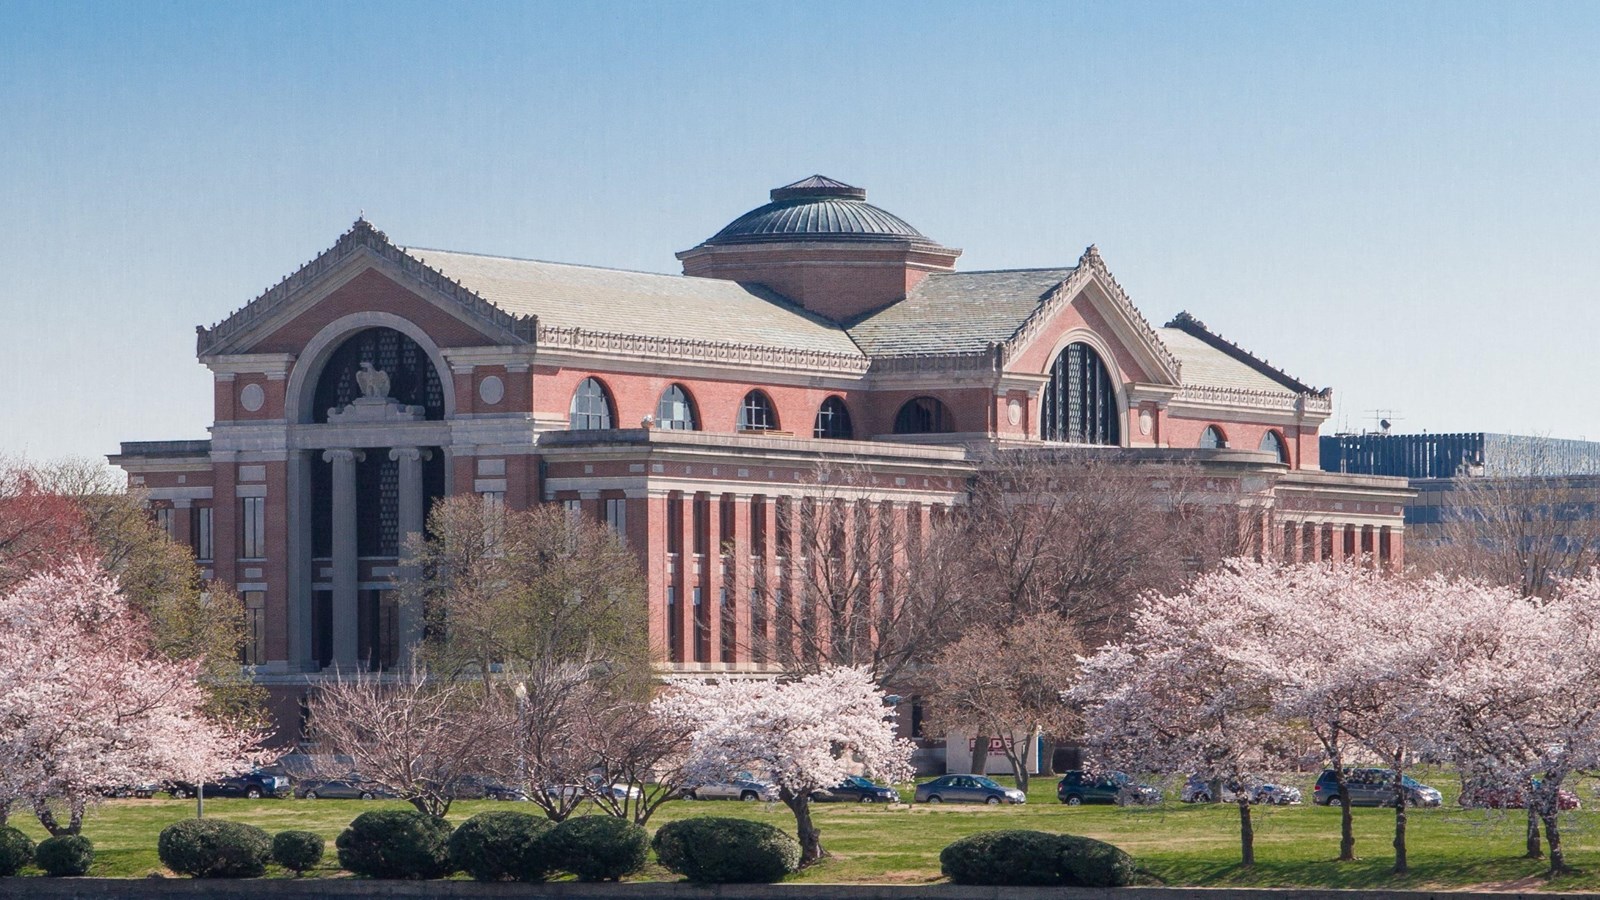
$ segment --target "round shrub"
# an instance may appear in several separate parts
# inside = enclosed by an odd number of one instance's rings
[[[941,871],[954,883],[973,885],[1033,886],[1061,884],[1059,869],[1061,850],[1060,836],[1043,832],[1023,830],[1000,830],[977,833],[960,839],[947,846],[940,854]]]
[[[158,838],[158,852],[162,863],[175,872],[199,878],[229,878],[258,877],[263,874],[271,853],[271,838],[263,829],[243,823],[212,819],[191,819],[177,822],[164,828]]]
[[[322,836],[314,832],[295,830],[279,832],[272,839],[271,858],[281,867],[293,871],[298,875],[317,866],[323,858],[326,842]]]
[[[0,826],[0,876],[12,876],[33,861],[35,852],[34,842],[25,834],[19,830],[8,826]]]
[[[39,844],[35,852],[35,863],[50,877],[70,877],[87,875],[94,860],[93,844],[89,839],[80,835],[64,835],[48,838]]]
[[[358,875],[384,879],[433,879],[445,877],[454,872],[449,855],[450,826],[444,821],[413,810],[378,810],[361,814],[335,839],[340,866]]]
[[[1062,883],[1067,885],[1098,888],[1127,886],[1133,883],[1135,874],[1135,863],[1130,855],[1112,844],[1086,837],[1061,835],[1059,861]]]
[[[774,882],[797,870],[802,850],[797,841],[784,832],[766,823],[733,818],[707,816],[674,821],[657,830],[652,842],[658,861],[668,869],[683,875],[690,881],[706,883],[757,883]]]
[[[646,864],[649,836],[644,828],[612,816],[589,816],[564,820],[549,830],[543,838],[553,868],[572,873],[581,881],[615,881],[641,870]]]
[[[553,871],[542,836],[552,827],[548,819],[518,811],[490,811],[476,815],[461,824],[450,837],[449,848],[452,865],[479,881],[514,880],[528,882],[542,881]]]

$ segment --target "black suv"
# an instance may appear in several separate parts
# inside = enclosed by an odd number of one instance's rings
[[[287,797],[290,793],[290,782],[287,776],[270,774],[258,769],[250,772],[222,778],[216,781],[204,783],[204,794],[208,797],[243,797],[253,799],[268,797]],[[194,783],[180,781],[171,783],[168,794],[176,800],[194,796],[196,792]]]
[[[1150,804],[1159,803],[1161,799],[1160,791],[1148,785],[1137,783],[1129,776],[1120,772],[1106,772],[1096,776],[1087,774],[1080,770],[1067,770],[1058,784],[1057,791],[1058,801],[1073,807],[1085,803]]]

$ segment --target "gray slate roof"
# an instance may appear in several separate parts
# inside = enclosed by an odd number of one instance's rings
[[[583,329],[587,331],[719,342],[860,356],[859,350],[843,329],[756,285],[746,285],[724,280],[639,272],[406,247],[406,252],[474,291],[488,301],[510,313],[537,315],[541,325]]]
[[[873,357],[982,352],[989,343],[999,343],[1011,337],[1031,315],[1045,295],[1073,273],[1075,268],[1053,268],[967,272],[930,275],[923,279],[905,300],[870,314],[847,327],[850,335],[866,354]]]
[[[1181,363],[1181,383],[1211,387],[1270,392],[1291,395],[1296,393],[1277,381],[1186,332],[1174,327],[1163,327],[1156,330],[1162,342]]]

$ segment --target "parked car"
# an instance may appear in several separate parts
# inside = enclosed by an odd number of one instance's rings
[[[1298,788],[1274,783],[1265,783],[1249,788],[1249,802],[1255,804],[1290,805],[1302,803],[1302,793]],[[1193,774],[1185,784],[1180,794],[1180,800],[1185,803],[1214,802],[1212,783]],[[1236,785],[1223,784],[1217,793],[1223,803],[1236,803],[1240,797]]]
[[[339,779],[304,779],[294,789],[295,796],[305,799],[358,799],[362,800],[385,799],[393,799],[395,795],[383,787],[373,784],[357,773],[351,773]]]
[[[603,784],[603,779],[599,776],[589,776],[585,785],[570,784],[545,786],[544,790],[547,795],[569,800],[580,793],[591,796],[606,790],[614,800],[639,800],[642,796],[642,792],[637,786],[621,783]]]
[[[749,772],[741,772],[729,781],[700,784],[686,790],[684,794],[686,799],[697,800],[729,799],[753,802],[758,800],[772,802],[780,799],[777,786],[769,782],[757,780]]]
[[[975,775],[948,775],[919,785],[915,789],[914,801],[919,803],[970,802],[997,805],[1004,803],[1021,804],[1026,803],[1026,796],[1022,791],[1014,788],[1006,788],[986,777]]]
[[[222,778],[212,782],[205,782],[203,786],[205,797],[242,797],[253,799],[268,797],[287,797],[290,793],[290,783],[287,776],[267,773],[257,769],[250,772]],[[196,788],[193,783],[182,781],[171,782],[168,788],[169,795],[177,800],[195,796]]]
[[[1471,808],[1519,809],[1527,808],[1526,797],[1521,787],[1479,785],[1470,786],[1462,792],[1458,799],[1460,806]],[[1563,811],[1581,808],[1581,801],[1575,793],[1566,789],[1559,789],[1557,795],[1557,807]]]
[[[894,803],[899,801],[899,794],[892,788],[876,784],[859,776],[849,776],[840,784],[832,788],[812,792],[811,801],[818,802]]]
[[[1086,803],[1108,803],[1144,805],[1159,803],[1162,798],[1160,791],[1152,786],[1136,782],[1124,772],[1107,772],[1096,775],[1087,774],[1081,770],[1067,770],[1057,786],[1057,796],[1059,801],[1072,807]]]
[[[149,799],[162,790],[162,785],[155,783],[143,783],[134,785],[120,785],[103,787],[99,789],[100,796],[108,798],[132,798]]]
[[[479,799],[490,799],[500,801],[525,801],[529,799],[525,791],[520,788],[505,783],[501,780],[486,776],[470,775],[458,779],[452,792],[452,799],[474,800]]]
[[[1377,768],[1356,768],[1345,770],[1351,806],[1390,806],[1394,804],[1395,794],[1392,770]],[[1437,789],[1419,782],[1405,775],[1401,781],[1407,793],[1407,805],[1421,807],[1438,807],[1442,802],[1442,795]],[[1340,801],[1334,769],[1326,769],[1319,777],[1313,789],[1313,802],[1322,805],[1338,805]]]

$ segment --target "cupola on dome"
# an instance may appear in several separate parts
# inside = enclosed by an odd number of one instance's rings
[[[742,215],[705,242],[708,246],[807,240],[876,241],[909,241],[921,244],[933,244],[926,236],[900,218],[866,202],[866,190],[821,175],[815,175],[770,191],[770,203]]]

